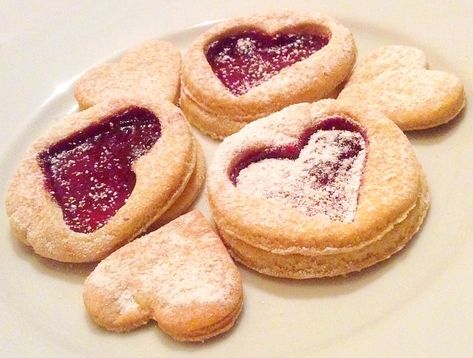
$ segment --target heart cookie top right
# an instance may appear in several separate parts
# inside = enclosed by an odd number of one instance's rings
[[[465,106],[465,98],[464,87],[460,79],[452,73],[428,69],[426,56],[421,50],[412,47],[392,45],[375,49],[357,64],[350,78],[338,98],[345,101],[350,101],[355,104],[362,103],[368,106],[375,107],[396,123],[403,130],[418,130],[430,128],[446,123],[455,118]]]

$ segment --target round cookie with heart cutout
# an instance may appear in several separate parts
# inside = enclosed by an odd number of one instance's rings
[[[13,234],[41,256],[65,262],[88,262],[100,260],[120,246],[137,237],[169,211],[179,211],[193,193],[182,196],[195,172],[198,150],[188,124],[179,109],[166,100],[121,99],[102,102],[86,110],[72,114],[57,123],[41,138],[32,145],[12,180],[7,194],[6,207]],[[177,203],[178,209],[172,207],[179,200],[185,201]]]
[[[209,171],[208,182],[209,203],[220,234],[236,260],[257,271],[272,276],[300,279],[341,275],[360,270],[386,259],[404,247],[418,230],[426,214],[429,204],[428,190],[424,173],[407,138],[397,126],[380,112],[361,106],[357,107],[334,100],[324,100],[313,104],[297,104],[248,125],[238,133],[226,138],[219,148]]]
[[[283,10],[268,13],[238,18],[226,21],[215,26],[197,38],[183,59],[181,83],[181,108],[190,122],[205,133],[212,137],[221,139],[239,130],[246,124],[254,120],[268,115],[294,103],[311,102],[328,96],[350,74],[356,58],[356,49],[353,37],[348,29],[335,20],[325,15],[314,13],[303,13]]]

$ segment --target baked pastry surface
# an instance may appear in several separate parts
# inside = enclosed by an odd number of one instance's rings
[[[180,110],[167,101],[150,101],[137,99],[104,101],[86,110],[72,114],[57,123],[41,138],[34,143],[21,163],[8,189],[6,204],[7,212],[14,235],[42,256],[65,262],[87,262],[100,260],[120,246],[142,233],[175,203],[186,188],[196,166],[196,146],[189,127]],[[158,121],[160,133],[156,141],[131,161],[131,171],[132,181],[131,190],[123,200],[122,192],[109,192],[107,180],[119,182],[115,187],[122,188],[122,172],[114,173],[124,165],[111,155],[111,162],[102,163],[100,158],[109,154],[107,149],[99,149],[98,165],[102,171],[102,182],[96,183],[98,175],[89,167],[81,172],[80,166],[76,174],[80,180],[77,188],[68,188],[70,181],[61,182],[61,177],[55,182],[50,182],[41,159],[53,152],[58,145],[67,148],[63,154],[52,156],[50,166],[62,160],[61,156],[75,150],[87,150],[88,144],[67,143],[71,138],[95,131],[100,125],[109,125],[106,119],[135,108],[151,113]],[[127,144],[128,136],[133,130],[126,129],[119,135],[126,139],[113,144],[119,149]],[[95,216],[110,209],[112,213],[95,222]],[[75,200],[74,195],[81,190],[85,192],[84,200]],[[122,201],[113,211],[108,207],[115,204],[118,197],[122,197]],[[76,165],[74,159],[61,164],[66,167]],[[88,203],[88,196],[92,197],[91,208],[80,208]],[[93,185],[89,189],[85,187],[89,178]],[[90,227],[83,219],[91,220]],[[106,175],[105,169],[110,170],[110,175]],[[62,176],[60,168],[55,172]]]
[[[325,15],[314,13],[303,13],[284,10],[228,20],[215,26],[196,39],[183,59],[181,83],[181,107],[189,121],[205,133],[215,138],[221,139],[237,131],[247,123],[275,112],[291,104],[308,101],[312,101],[326,97],[350,74],[356,58],[356,47],[351,33],[337,21]],[[228,77],[237,78],[238,71],[237,61],[248,72],[242,83],[238,77],[238,87],[232,89],[221,81]],[[209,52],[222,47],[215,62],[222,64],[229,63],[227,72],[218,72],[222,67],[212,67],[209,61]],[[302,54],[297,59],[292,59],[283,52]],[[308,53],[304,43],[308,43],[314,45]],[[266,65],[271,61],[276,61],[276,65]],[[251,67],[256,60],[258,69]],[[233,48],[225,48],[224,44],[228,44]],[[234,56],[233,60],[228,60],[230,54]],[[287,41],[286,45],[280,45],[282,41]],[[283,67],[278,61],[284,61]]]
[[[220,239],[200,212],[193,211],[180,217],[156,231],[150,233],[119,249],[100,263],[85,281],[83,295],[85,306],[92,319],[99,325],[109,330],[120,332],[131,330],[151,320],[156,321],[160,328],[174,339],[182,341],[202,341],[229,330],[234,324],[242,308],[243,294],[241,278],[237,268]]]
[[[378,111],[369,108],[335,100],[325,100],[312,104],[294,105],[249,125],[223,142],[217,151],[209,171],[208,185],[209,203],[220,234],[236,259],[251,268],[268,275],[300,279],[341,275],[360,270],[387,258],[405,246],[421,225],[429,205],[428,191],[423,171],[408,140],[395,124]]]
[[[357,64],[347,84],[340,94],[338,98],[355,104],[362,103],[367,106],[375,107],[396,123],[403,130],[417,130],[431,128],[448,122],[456,117],[464,107],[466,99],[462,82],[455,74],[440,71],[427,69],[427,62],[425,54],[421,50],[412,47],[392,45],[381,47],[373,51]]]
[[[176,104],[179,97],[179,90],[181,58],[179,50],[172,44],[165,41],[153,40],[144,43],[125,52],[117,62],[102,64],[88,71],[79,78],[74,87],[74,95],[81,109],[86,109],[98,103],[115,98],[130,97],[156,99],[165,99]]]

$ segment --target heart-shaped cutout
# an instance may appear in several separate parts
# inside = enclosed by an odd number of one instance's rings
[[[251,195],[271,199],[281,204],[290,206],[309,216],[320,214],[326,215],[332,220],[347,222],[353,221],[356,213],[358,194],[367,153],[367,142],[364,137],[363,130],[355,123],[347,118],[339,116],[333,116],[321,120],[315,127],[308,130],[301,136],[298,143],[293,145],[275,148],[266,148],[246,154],[234,167],[230,175],[233,182],[239,189]]]
[[[328,44],[329,40],[328,36],[306,33],[278,33],[272,36],[260,31],[253,30],[243,32],[239,34],[221,38],[212,42],[207,48],[206,57],[214,73],[227,88],[236,96],[242,95],[275,75],[284,68],[307,58]]]
[[[339,95],[338,99],[357,105],[361,103],[378,109],[397,124],[403,130],[414,130],[430,128],[443,124],[455,118],[465,105],[464,87],[459,78],[453,74],[441,71],[435,71],[427,69],[427,62],[423,52],[415,48],[400,46],[385,46],[375,50],[356,66],[351,77],[346,86]]]
[[[41,256],[67,262],[88,262],[101,260],[126,242],[134,239],[167,213],[179,214],[192,199],[194,190],[198,190],[201,175],[196,170],[196,145],[187,123],[179,109],[170,102],[159,100],[120,99],[102,102],[86,110],[71,114],[59,121],[42,137],[33,143],[26,156],[21,162],[8,190],[6,206],[13,234]],[[191,191],[187,189],[192,176]]]
[[[246,124],[280,110],[294,103],[311,102],[326,97],[351,74],[356,58],[356,46],[351,32],[332,17],[317,13],[281,10],[246,16],[225,21],[214,26],[197,38],[184,56],[181,74],[181,90],[180,105],[188,120],[206,134],[221,139],[240,130]]]
[[[100,102],[116,98],[127,98],[131,96],[151,99],[162,98],[176,103],[179,96],[179,84],[180,78],[179,74],[181,61],[179,50],[170,42],[153,40],[126,51],[118,62],[104,64],[90,70],[80,77],[75,86],[74,94],[79,105],[83,109],[90,107]]]
[[[144,154],[153,146],[160,136],[161,131],[159,119],[150,111],[144,108],[130,107],[101,120],[101,122],[88,127],[51,146],[46,150],[39,154],[39,160],[46,179],[46,186],[62,210],[64,219],[68,226],[76,232],[89,233],[94,231],[103,226],[125,203],[135,186],[136,176],[132,169],[133,162]]]
[[[224,246],[207,221],[199,212],[194,211],[180,217],[158,230],[140,238],[118,250],[102,261],[89,276],[84,285],[84,301],[87,311],[95,322],[104,328],[114,331],[127,331],[145,324],[150,319],[155,320],[162,330],[177,340],[198,341],[212,337],[231,328],[239,314],[242,304],[242,284],[240,275]]]

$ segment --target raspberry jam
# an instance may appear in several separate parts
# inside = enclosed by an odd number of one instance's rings
[[[354,122],[344,117],[334,116],[322,120],[315,127],[305,131],[296,143],[290,145],[278,147],[271,147],[250,151],[234,165],[229,174],[233,184],[248,195],[272,199],[284,205],[288,205],[308,216],[320,214],[326,215],[332,220],[348,222],[353,221],[356,211],[359,189],[367,152],[367,143],[363,130]]]
[[[161,133],[160,123],[157,117],[150,111],[144,108],[136,107],[130,107],[102,119],[100,123],[94,124],[58,142],[39,154],[38,159],[45,177],[45,186],[62,210],[64,220],[71,230],[82,233],[90,233],[100,228],[125,204],[135,185],[136,177],[132,169],[133,162],[147,152],[156,142],[159,138]]]
[[[223,84],[236,96],[244,95],[252,88],[271,78],[284,68],[305,59],[328,44],[329,38],[325,36],[305,33],[280,33],[272,36],[256,31],[248,31],[240,34],[216,40],[209,45],[206,53],[206,57],[213,71]]]

